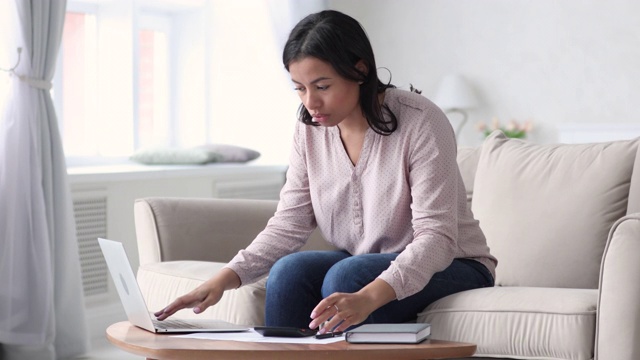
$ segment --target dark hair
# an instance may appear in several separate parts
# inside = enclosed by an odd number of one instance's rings
[[[396,88],[390,82],[386,84],[379,80],[372,47],[364,29],[358,21],[347,15],[333,10],[327,10],[309,15],[300,21],[293,29],[290,34],[283,51],[283,63],[288,72],[290,63],[308,57],[315,57],[330,64],[340,76],[350,80],[361,82],[359,103],[364,116],[372,129],[382,135],[389,135],[397,129],[397,118],[386,105],[380,103],[378,95],[389,88]],[[312,121],[312,117],[302,103],[298,112],[299,120],[308,125],[319,125]],[[366,65],[367,72],[361,71],[355,67],[360,60]],[[383,114],[383,107],[389,116],[390,120],[385,120]]]

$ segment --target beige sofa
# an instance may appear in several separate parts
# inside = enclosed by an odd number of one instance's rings
[[[467,291],[441,299],[418,314],[418,321],[431,322],[433,338],[478,343],[476,357],[524,359],[573,359],[640,360],[640,159],[637,140],[595,144],[565,145],[538,145],[493,134],[479,148],[459,148],[458,161],[467,189],[470,205],[486,235],[493,254],[499,259],[496,287]],[[276,208],[276,201],[167,198],[148,198],[135,201],[135,219],[141,266],[138,271],[138,279],[150,309],[157,309],[206,280],[262,229]],[[264,280],[227,292],[219,304],[207,310],[203,316],[219,318],[241,324],[256,325],[264,323]],[[314,233],[306,248],[330,248],[318,233]],[[179,316],[194,317],[192,312],[183,309]]]

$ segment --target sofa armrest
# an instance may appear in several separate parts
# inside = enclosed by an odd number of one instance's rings
[[[134,213],[136,232],[140,261],[140,265],[157,262],[186,260],[209,261],[227,263],[241,249],[247,246],[265,226],[277,208],[277,201],[272,200],[209,199],[187,198],[145,198],[134,201]],[[315,230],[303,250],[318,249],[333,249]]]
[[[139,267],[137,274],[137,279],[148,308],[152,311],[157,311],[181,296],[200,285],[224,267],[224,263],[198,261],[170,261],[166,262],[150,263]],[[201,319],[205,318],[222,320],[236,324],[249,326],[264,325],[266,285],[266,277],[256,282],[243,286],[237,289],[225,291],[222,297],[218,303],[208,308],[204,312],[196,314],[190,309],[179,310],[174,316],[181,319]]]
[[[625,360],[640,359],[640,344],[638,337],[640,330],[640,213],[635,213],[623,217],[614,224],[609,234],[601,265],[595,347],[595,359],[616,359]]]

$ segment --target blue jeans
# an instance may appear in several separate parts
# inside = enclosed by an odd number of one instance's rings
[[[336,292],[355,293],[378,277],[398,255],[397,253],[352,255],[344,251],[304,251],[285,256],[275,263],[270,272],[266,287],[266,314],[265,323],[269,326],[288,326],[302,328],[309,327],[311,311],[322,299]],[[470,289],[494,286],[494,280],[487,268],[479,262],[468,259],[455,259],[450,266],[443,271],[435,274],[425,288],[419,292],[402,300],[395,300],[374,311],[363,323],[398,323],[411,321],[417,319],[417,314],[433,302],[448,295]]]

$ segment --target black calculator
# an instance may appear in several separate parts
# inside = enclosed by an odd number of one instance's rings
[[[306,328],[287,327],[267,326],[259,326],[254,328],[254,330],[264,336],[275,337],[305,337],[314,336],[317,332],[317,330]]]

